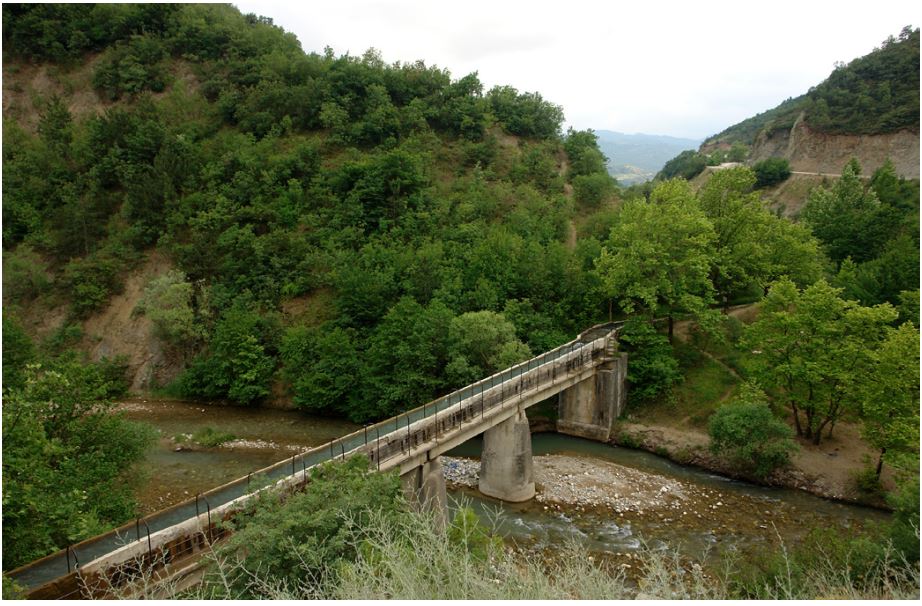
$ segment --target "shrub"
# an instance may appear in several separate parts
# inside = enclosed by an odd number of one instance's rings
[[[721,406],[711,417],[708,428],[711,441],[710,448],[713,453],[727,457],[737,467],[758,477],[765,477],[774,470],[787,464],[791,453],[797,449],[791,429],[782,421],[776,418],[770,409],[763,392],[751,384],[744,384],[739,395],[732,403]]]
[[[147,286],[137,308],[151,319],[159,336],[175,347],[192,348],[204,338],[204,328],[200,320],[196,316],[193,306],[193,285],[186,280],[186,275],[175,269],[153,279]]]
[[[756,176],[756,187],[761,188],[768,187],[784,181],[790,176],[791,172],[788,160],[781,158],[768,158],[768,159],[755,163],[752,168]]]
[[[629,356],[627,379],[630,383],[630,396],[639,400],[649,400],[663,393],[683,378],[667,336],[658,333],[648,320],[641,318],[633,318],[626,323],[619,338]]]
[[[183,443],[190,440],[194,443],[207,448],[217,447],[225,443],[236,439],[236,436],[228,432],[223,432],[210,427],[205,427],[191,434],[180,434],[174,438],[176,442]]]
[[[655,178],[658,180],[665,180],[677,177],[682,177],[689,180],[701,173],[707,165],[707,157],[694,150],[686,150],[667,162]]]
[[[615,189],[615,180],[605,173],[597,173],[589,175],[581,175],[574,177],[573,182],[574,193],[577,203],[583,206],[594,208],[600,206],[605,199],[612,195]]]
[[[275,367],[275,360],[272,354],[277,336],[274,324],[241,303],[235,303],[218,322],[207,352],[194,359],[189,368],[179,377],[177,386],[180,392],[187,396],[207,398],[226,398],[233,402],[241,404],[251,404],[269,395],[271,382]]]
[[[26,374],[26,366],[35,358],[35,351],[32,341],[23,329],[18,321],[4,314],[2,320],[2,376],[4,389],[17,389],[23,387]]]
[[[282,505],[281,495],[271,494],[259,499],[247,515],[234,521],[237,530],[219,550],[219,556],[239,563],[241,567],[229,581],[237,593],[234,597],[251,595],[247,571],[261,573],[270,583],[285,583],[289,587],[299,587],[305,579],[313,581],[334,573],[335,569],[341,562],[356,559],[359,545],[352,538],[366,526],[374,512],[391,519],[407,510],[397,474],[370,473],[368,458],[356,455],[343,463],[333,462],[327,463],[312,471],[308,487],[302,492],[289,496]]]

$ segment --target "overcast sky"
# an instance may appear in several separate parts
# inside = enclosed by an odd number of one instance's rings
[[[338,54],[360,55],[371,46],[378,49],[386,62],[421,60],[449,70],[455,79],[477,70],[485,88],[508,83],[521,91],[535,91],[564,109],[567,125],[575,127],[702,138],[799,94],[826,78],[837,60],[846,62],[869,52],[889,35],[896,36],[904,25],[922,23],[919,0],[836,1],[788,0],[674,2],[639,0],[630,2],[571,0],[514,2],[499,0],[327,0],[320,2],[237,1],[239,10],[271,17],[276,24],[297,35],[305,52],[320,52],[328,45]]]

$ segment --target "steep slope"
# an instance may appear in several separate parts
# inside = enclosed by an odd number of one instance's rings
[[[894,132],[870,135],[854,134],[832,134],[816,131],[810,128],[804,119],[799,118],[790,130],[763,131],[758,135],[751,148],[749,161],[755,162],[772,157],[787,158],[793,171],[816,173],[838,173],[851,158],[857,158],[868,175],[890,158],[898,174],[907,178],[919,178],[920,154],[919,132],[905,129]]]
[[[562,134],[563,110],[538,95],[501,85],[485,92],[475,73],[454,79],[448,71],[421,62],[389,64],[374,49],[357,56],[305,51],[295,37],[260,16],[242,14],[230,5],[50,5],[3,5],[4,140],[3,182],[4,316],[15,316],[47,356],[77,345],[89,359],[125,355],[135,390],[170,382],[178,395],[251,404],[273,398],[273,386],[284,383],[297,404],[317,411],[366,419],[391,414],[529,353],[558,345],[605,313],[601,303],[587,305],[582,294],[592,289],[591,258],[570,239],[572,219],[611,198],[612,185],[592,133]],[[502,351],[479,360],[448,351],[463,339],[446,337],[453,323],[476,332],[478,320],[502,327]]]
[[[883,164],[886,158],[892,159],[899,175],[910,178],[919,176],[919,30],[905,28],[898,38],[891,37],[872,53],[836,67],[827,79],[802,96],[787,100],[777,107],[743,121],[705,140],[699,151],[706,155],[720,149],[729,149],[735,142],[751,146],[750,162],[772,157],[788,158],[793,171],[812,172],[837,172],[853,156],[870,171]]]

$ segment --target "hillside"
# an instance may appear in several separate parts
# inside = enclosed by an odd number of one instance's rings
[[[702,141],[675,137],[640,134],[628,134],[612,131],[598,130],[594,131],[598,138],[599,147],[608,159],[608,170],[611,175],[624,185],[631,185],[652,179],[668,160],[685,150],[697,148]]]
[[[475,73],[460,77],[423,62],[388,64],[375,49],[356,57],[319,49],[305,52],[294,37],[265,18],[240,13],[228,5],[4,5],[3,291],[5,320],[25,328],[41,360],[75,349],[93,360],[108,359],[125,366],[132,389],[246,404],[275,399],[358,420],[385,416],[564,341],[608,312],[603,296],[585,302],[598,288],[590,271],[592,250],[568,240],[574,218],[589,216],[615,192],[593,135],[587,132],[562,133],[563,110],[539,95],[501,86],[485,91]],[[497,332],[485,357],[462,337],[484,325]]]
[[[845,64],[839,64],[829,77],[802,96],[787,100],[778,106],[739,123],[705,140],[698,151],[705,155],[740,144],[750,147],[750,163],[771,157],[783,157],[789,160],[793,170],[807,172],[834,172],[855,156],[864,167],[877,167],[891,157],[899,175],[909,178],[919,178],[919,30],[904,29],[897,38],[891,37],[871,53]]]

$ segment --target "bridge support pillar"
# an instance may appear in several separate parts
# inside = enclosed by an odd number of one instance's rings
[[[559,402],[557,428],[557,432],[604,442],[609,439],[613,422],[622,413],[626,399],[625,381],[627,365],[627,353],[615,353],[615,358],[599,367],[593,376],[559,393]]]
[[[479,481],[479,489],[483,494],[509,502],[520,502],[530,500],[535,494],[533,471],[531,436],[527,418],[523,410],[519,410],[516,415],[484,432]]]
[[[400,480],[407,499],[421,509],[431,511],[434,515],[439,526],[444,528],[448,519],[446,486],[440,457],[436,457],[401,475]]]

